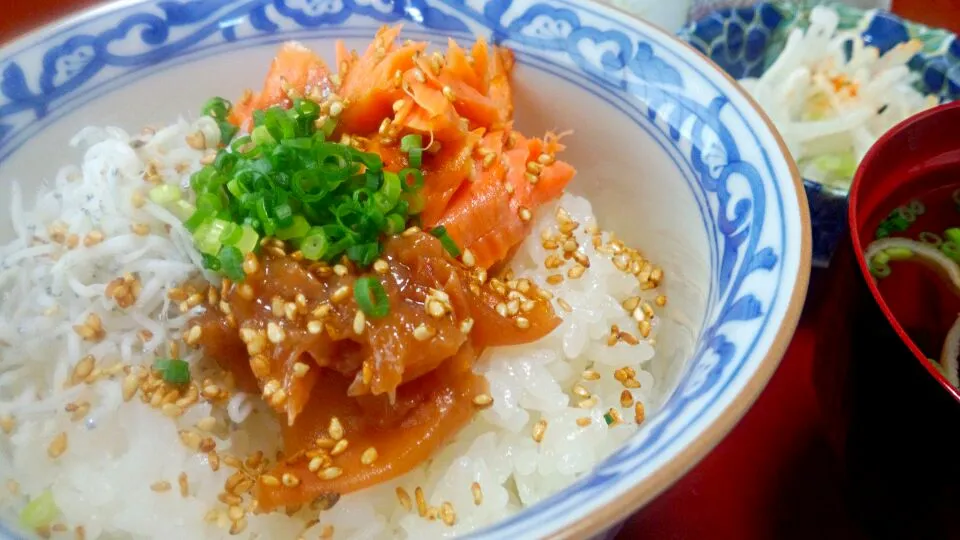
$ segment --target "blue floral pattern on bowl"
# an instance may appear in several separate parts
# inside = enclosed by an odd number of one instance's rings
[[[408,21],[437,36],[487,36],[539,62],[560,68],[586,86],[633,97],[626,115],[660,133],[690,172],[688,184],[704,202],[702,223],[711,242],[710,291],[699,341],[676,391],[636,437],[574,485],[481,533],[486,538],[530,538],[553,534],[573,523],[601,501],[611,502],[678,455],[698,433],[713,425],[765,364],[771,343],[783,339],[779,327],[798,312],[792,289],[805,286],[804,229],[786,162],[772,150],[776,142],[750,104],[722,77],[699,63],[697,56],[650,26],[624,18],[617,12],[578,0],[265,0],[176,2],[143,0],[123,3],[71,22],[18,48],[8,47],[0,63],[0,164],[36,133],[71,110],[90,94],[129,85],[130,77],[195,53],[222,50],[268,34]]]
[[[681,30],[678,34],[735,78],[758,77],[779,54],[790,30],[796,27],[805,27],[812,2],[767,2],[747,6],[735,1],[728,6],[712,12]],[[864,11],[841,4],[833,4],[840,17],[840,29],[860,29],[865,42],[883,53],[900,43],[916,38],[923,43],[923,50],[909,62],[910,69],[921,76],[917,84],[919,91],[939,96],[943,100],[954,100],[960,97],[960,45],[952,33],[903,20],[892,13],[879,10]],[[814,265],[827,266],[839,241],[846,232],[847,190],[824,186],[808,179],[805,183],[813,228],[813,249]]]

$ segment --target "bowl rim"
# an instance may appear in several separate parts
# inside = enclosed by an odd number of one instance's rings
[[[860,222],[857,210],[861,184],[865,182],[867,165],[877,157],[894,138],[916,126],[929,121],[931,117],[960,108],[960,100],[942,104],[917,114],[895,125],[876,141],[862,159],[850,188],[847,217],[852,247],[859,272],[875,302],[892,328],[914,357],[922,366],[956,401],[960,403],[960,389],[954,387],[923,353],[896,318],[880,291],[877,283],[871,273],[865,257],[864,246],[858,233]]]
[[[676,482],[722,441],[754,403],[773,375],[789,345],[799,322],[808,289],[812,261],[811,218],[801,175],[782,138],[773,123],[752,97],[727,73],[712,60],[687,42],[657,25],[603,0],[577,0],[578,4],[629,25],[638,25],[657,35],[660,41],[691,52],[703,63],[706,71],[712,70],[728,83],[730,92],[739,94],[763,123],[784,156],[799,211],[798,221],[800,236],[796,271],[793,277],[794,286],[769,347],[744,385],[725,408],[669,460],[610,502],[568,525],[545,536],[550,539],[589,538],[619,524]],[[148,0],[107,0],[80,9],[12,37],[0,46],[0,58],[11,57],[16,52],[40,40],[55,37],[58,28],[77,25],[102,15],[152,1]],[[774,327],[772,323],[758,334],[770,333]],[[774,182],[786,183],[786,179],[773,178]],[[785,192],[789,193],[788,185],[784,185]],[[791,276],[786,268],[785,278]]]

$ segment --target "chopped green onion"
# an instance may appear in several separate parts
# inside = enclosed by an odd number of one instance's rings
[[[181,208],[178,214],[193,235],[195,245],[204,257],[204,266],[235,279],[242,279],[242,255],[256,250],[260,239],[274,236],[297,247],[307,259],[331,262],[344,256],[362,266],[372,263],[383,249],[383,235],[400,233],[424,206],[423,196],[417,191],[425,184],[418,157],[422,150],[422,136],[406,136],[400,144],[409,155],[409,167],[399,173],[387,172],[379,155],[326,140],[335,130],[336,122],[328,118],[319,126],[320,105],[308,99],[295,99],[289,109],[278,106],[253,112],[253,128],[250,134],[234,138],[212,161],[191,177],[190,185],[196,195],[195,209]],[[225,119],[230,107],[229,101],[213,99],[204,110],[216,119]]]
[[[423,187],[424,183],[424,178],[423,174],[419,169],[413,168],[405,168],[398,173],[398,175],[401,180],[401,186],[405,192],[417,191]],[[410,182],[409,179],[412,175],[414,181]]]
[[[608,412],[603,414],[603,418],[605,422],[608,426],[612,425],[615,421],[612,415]]]
[[[889,260],[905,260],[913,257],[914,254],[912,250],[902,247],[891,247],[884,250],[884,254],[888,257]]]
[[[389,301],[385,290],[380,282],[372,277],[362,277],[355,282],[354,289],[354,296],[359,308],[367,315],[374,318],[379,318],[385,316],[389,313]]]
[[[928,244],[935,247],[939,247],[943,243],[943,239],[938,235],[934,233],[924,231],[918,234],[918,239],[922,242]]]
[[[181,199],[168,206],[167,209],[182,221],[188,220],[197,210],[193,204]]]
[[[205,103],[202,109],[202,114],[216,119],[225,120],[232,108],[231,102],[221,97],[213,97]]]
[[[228,119],[232,106],[231,102],[221,97],[214,97],[207,101],[202,110],[202,115],[212,117],[217,123],[221,133],[221,142],[226,143],[230,141],[237,131],[236,127],[229,123]]]
[[[947,240],[948,240],[959,246],[960,246],[960,228],[949,228],[943,233]]]
[[[889,266],[885,263],[879,263],[875,260],[871,261],[869,266],[871,274],[878,278],[883,278],[887,277],[891,274],[891,270]]]
[[[906,207],[901,207],[897,208],[893,213],[910,223],[914,222],[916,220],[916,216],[912,210]]]
[[[232,245],[244,254],[252,252],[256,247],[259,237],[256,231],[248,225],[245,224],[241,226],[242,234],[240,239]]]
[[[313,260],[319,260],[325,257],[330,243],[324,231],[320,229],[314,228],[309,232],[307,237],[302,241],[300,249],[306,259]]]
[[[389,235],[395,235],[399,234],[405,230],[405,221],[402,215],[396,214],[390,214],[386,216],[387,223],[386,232]]]
[[[460,256],[461,252],[459,248],[442,225],[429,231],[431,234],[439,239],[442,245],[451,256],[455,258]]]
[[[401,202],[406,204],[407,206],[406,212],[412,215],[421,213],[425,207],[425,198],[422,193],[418,192],[412,193],[404,193],[401,197]]]
[[[219,272],[221,268],[219,259],[215,256],[210,255],[201,253],[201,257],[204,268],[210,270],[214,272]]]
[[[251,138],[254,143],[259,145],[272,144],[276,144],[276,140],[272,136],[265,126],[257,126],[251,133]]]
[[[414,148],[409,151],[408,156],[408,161],[410,166],[420,168],[422,165],[423,149],[419,148]]]
[[[364,266],[367,266],[373,263],[380,254],[380,247],[378,243],[367,243],[365,244],[356,244],[346,249],[346,254],[348,258]]]
[[[401,139],[401,143],[400,148],[402,152],[407,153],[414,149],[422,149],[422,136],[418,134],[408,134]]]
[[[220,263],[222,273],[232,280],[239,281],[246,277],[242,267],[244,256],[240,249],[234,246],[224,246],[219,252],[218,256]]]
[[[926,207],[921,201],[917,200],[913,200],[908,204],[908,208],[917,216],[923,215],[926,211]]]
[[[187,384],[190,380],[190,374],[189,365],[185,360],[175,359],[159,358],[154,361],[153,368],[160,373],[164,381],[171,384]]]
[[[157,204],[166,205],[175,202],[181,198],[181,191],[178,186],[170,184],[162,184],[151,189],[149,193],[150,200]]]
[[[60,511],[56,503],[51,490],[47,489],[38,496],[29,501],[21,511],[19,518],[21,525],[26,529],[32,530],[50,525],[58,515]]]
[[[960,245],[948,240],[941,245],[939,249],[947,256],[955,261],[960,262]]]
[[[306,218],[300,215],[297,215],[292,218],[292,224],[285,228],[277,230],[275,236],[279,239],[284,241],[304,237],[309,231],[311,227]]]

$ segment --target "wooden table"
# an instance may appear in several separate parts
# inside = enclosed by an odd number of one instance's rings
[[[733,539],[744,540],[776,538],[857,538],[863,535],[849,516],[839,493],[837,465],[827,443],[811,379],[812,351],[817,327],[815,314],[823,299],[817,284],[829,278],[829,273],[817,273],[814,277],[807,306],[799,327],[779,369],[755,405],[717,448],[683,478],[631,519],[619,535],[619,539]],[[97,3],[93,0],[6,0],[0,23],[0,42],[75,10]],[[960,0],[894,0],[894,11],[918,21],[960,31]]]

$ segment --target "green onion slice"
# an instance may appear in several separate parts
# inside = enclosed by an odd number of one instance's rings
[[[389,312],[389,301],[386,292],[380,282],[372,277],[362,277],[355,282],[354,289],[354,296],[359,308],[367,315],[374,318],[378,318],[386,316]]]
[[[450,255],[455,258],[461,256],[461,251],[454,241],[449,235],[444,226],[439,226],[429,231],[432,235],[438,238],[443,246]]]
[[[418,134],[408,134],[401,139],[401,143],[400,148],[403,153],[408,153],[412,150],[417,149],[422,149],[422,136]]]
[[[409,151],[408,156],[408,161],[410,166],[418,168],[422,166],[423,149],[419,148],[414,148]]]
[[[189,365],[185,360],[175,359],[159,358],[154,361],[153,368],[161,373],[163,380],[171,384],[187,384],[190,380],[190,374]]]
[[[960,245],[960,228],[949,228],[943,233],[947,240],[952,242],[955,244]]]
[[[398,175],[401,180],[401,186],[405,192],[417,191],[423,187],[424,183],[424,177],[421,170],[414,168],[405,168],[398,173]],[[414,178],[412,182],[409,181],[410,177]]]
[[[21,525],[26,529],[33,530],[42,527],[50,525],[55,519],[59,515],[60,511],[56,503],[51,490],[47,489],[38,496],[32,499],[22,510],[19,517]]]
[[[170,184],[164,184],[155,187],[150,190],[149,195],[150,200],[161,205],[166,205],[181,199],[181,189],[178,186]]]
[[[224,246],[219,252],[218,256],[220,263],[222,273],[232,280],[239,281],[246,277],[242,267],[244,255],[236,246]]]

